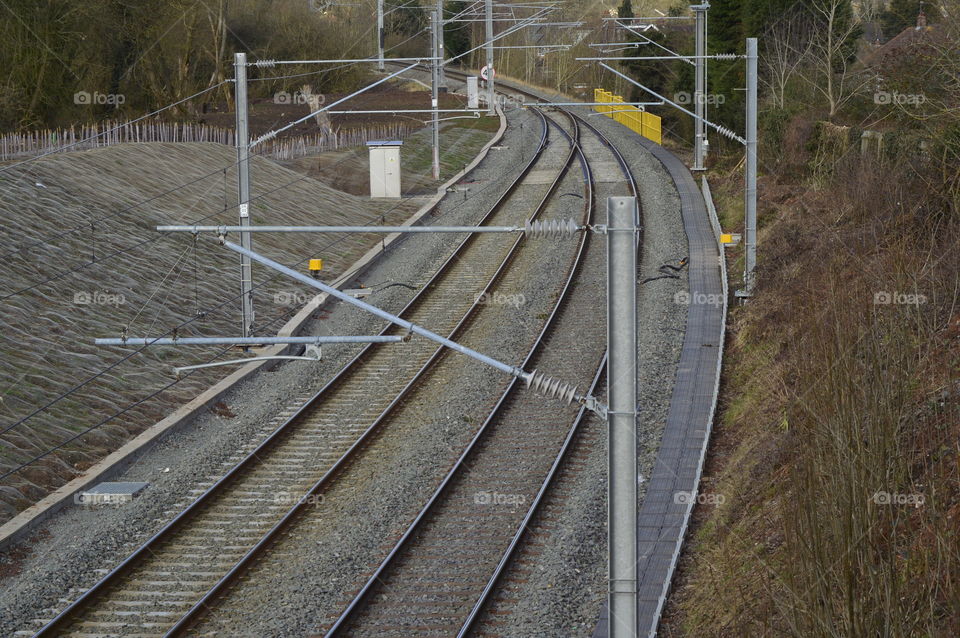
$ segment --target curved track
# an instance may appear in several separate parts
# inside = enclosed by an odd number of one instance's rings
[[[363,349],[340,373],[275,430],[265,441],[143,545],[42,628],[36,635],[157,635],[179,630],[219,591],[299,513],[307,499],[295,496],[293,505],[275,500],[277,492],[307,496],[344,465],[383,424],[386,416],[438,360],[441,350],[426,340],[415,340],[393,349],[374,344]],[[480,298],[503,276],[516,249],[500,235],[469,234],[399,315],[415,323],[429,322],[434,329],[454,339],[481,309]],[[523,224],[523,206],[509,206],[519,188],[543,194],[533,216],[539,214],[567,170],[568,158],[549,185],[525,185],[526,179],[548,148],[549,130],[546,117],[538,111],[543,131],[537,150],[518,176],[480,224]],[[397,329],[388,325],[380,334],[398,334]],[[341,422],[349,414],[350,423]]]
[[[363,477],[383,475],[382,458],[372,448],[369,452],[359,455],[337,480],[324,487],[321,494],[321,506],[308,511],[291,531],[289,542],[280,542],[247,571],[246,578],[255,583],[269,582],[275,585],[296,579],[289,574],[289,560],[297,555],[297,548],[306,545],[324,545],[330,534],[332,508],[328,506],[350,496],[344,494],[363,486]],[[239,584],[214,611],[190,629],[193,635],[222,635],[236,628],[236,618],[249,607],[264,604],[263,596]],[[507,278],[516,276],[523,277],[530,267],[542,258],[542,244],[527,245],[529,241],[521,237],[516,240],[515,247],[519,252]],[[524,348],[524,352],[536,350],[543,341],[544,331],[539,331]],[[569,263],[560,274],[560,283],[566,284],[573,275],[575,266]],[[496,404],[503,404],[504,398],[516,381],[510,381]],[[577,147],[571,143],[568,160],[572,161],[578,153]],[[583,222],[587,221],[588,210],[585,205]],[[429,483],[432,479],[425,475],[421,480]],[[579,255],[583,247],[580,243],[575,252]],[[437,465],[440,469],[438,480],[442,477],[442,465]],[[444,463],[441,458],[433,463]],[[515,281],[513,285],[519,285],[522,281]],[[564,296],[561,289],[559,299]],[[585,203],[591,199],[585,196]]]
[[[37,635],[178,635],[187,631],[201,635],[224,635],[206,624],[207,614],[229,600],[241,577],[268,583],[258,573],[279,546],[296,542],[289,531],[320,522],[312,498],[321,498],[352,466],[363,462],[367,445],[388,432],[392,417],[428,374],[443,366],[443,349],[416,339],[402,346],[368,345],[320,391],[285,421],[259,446],[146,543],[44,627]],[[587,418],[584,410],[522,391],[512,378],[467,446],[397,542],[374,565],[365,582],[343,611],[325,622],[326,635],[427,636],[467,635],[474,627],[523,540],[525,531]],[[605,243],[584,232],[564,273],[556,302],[522,364],[523,369],[539,368],[566,383],[587,383],[591,395],[602,379],[606,358],[605,323],[591,317],[604,286]],[[612,195],[636,195],[636,185],[625,160],[599,130],[582,117],[563,110],[572,127],[569,134],[536,109],[544,128],[538,148],[515,181],[479,224],[523,224],[523,205],[509,206],[518,189],[540,190],[532,220],[544,211],[575,158],[580,162],[585,180],[585,223],[596,223],[596,204]],[[502,235],[469,234],[399,315],[455,339],[464,335],[483,309],[479,299],[510,275],[525,240],[504,243]],[[570,150],[550,184],[526,179],[543,158],[552,126],[568,138]],[[279,491],[296,495],[294,505],[268,501]],[[605,174],[597,181],[591,161]],[[388,325],[380,334],[400,334]]]
[[[542,397],[518,391],[513,383],[417,517],[345,609],[329,626],[326,636],[465,636],[471,629],[513,555],[585,418],[585,408],[560,410]],[[597,307],[596,292],[604,288],[605,243],[586,233],[556,309],[547,322],[537,346],[524,363],[525,370],[539,366],[553,373],[562,369],[561,380],[575,384],[583,379],[583,370],[570,370],[572,361],[594,371],[588,393],[593,394],[605,367],[606,323],[591,320],[590,310]],[[616,194],[636,195],[636,186],[625,159],[593,125],[567,112],[575,123],[573,136],[587,182],[591,224],[594,220],[597,200]],[[590,130],[592,152],[608,154],[599,164],[617,164],[627,193],[605,182],[600,199],[590,165],[581,142],[580,127]]]

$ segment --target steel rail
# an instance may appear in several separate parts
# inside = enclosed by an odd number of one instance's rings
[[[466,461],[486,435],[505,407],[507,399],[518,389],[516,385],[518,379],[513,378],[466,448],[448,472],[433,494],[399,539],[325,634],[325,638],[333,638],[350,623],[363,607],[377,583],[381,581],[384,574],[395,562],[408,543],[418,532],[447,492],[450,485],[466,465]],[[564,306],[573,283],[580,270],[589,237],[583,236],[580,240],[575,258],[570,268],[565,282],[552,311],[521,367],[525,368],[538,353],[555,323],[558,313]],[[594,185],[590,168],[579,141],[579,127],[577,119],[567,111],[562,111],[570,120],[573,125],[573,135],[564,134],[571,142],[571,160],[574,154],[579,157],[585,180],[585,223],[591,223],[595,212]],[[582,405],[575,420],[574,431],[587,410]],[[603,358],[593,384],[602,370]]]
[[[540,488],[518,528],[480,595],[457,634],[457,638],[465,638],[476,625],[484,608],[510,564],[526,533],[528,525],[537,512],[545,495],[554,479],[581,424],[585,410],[582,406],[571,428]],[[613,154],[626,178],[632,195],[638,197],[639,193],[635,178],[626,160],[622,154],[598,128],[581,116],[569,114],[589,129]],[[501,82],[500,88],[511,90],[519,94],[539,99],[535,93],[520,89],[508,83]],[[608,356],[604,355],[588,394],[593,394]],[[638,200],[637,213],[637,226],[641,227],[639,199]],[[413,530],[413,526],[399,542],[404,543]],[[468,74],[451,70],[447,74],[464,76]],[[383,571],[382,565],[373,577],[379,578]],[[391,560],[399,549],[395,549],[387,559]],[[585,170],[589,170],[584,157],[583,164]],[[466,452],[458,462],[458,467],[466,456]],[[327,634],[328,638],[333,635],[332,631]],[[336,628],[343,621],[341,617]],[[419,524],[420,516],[414,524]],[[350,608],[355,607],[356,599]],[[642,245],[638,244],[638,252]],[[367,593],[363,591],[358,596]]]
[[[298,502],[204,597],[174,625],[166,635],[171,637],[181,635],[192,627],[212,605],[215,597],[248,568],[253,560],[267,550],[279,536],[281,532],[294,522],[308,504],[310,496],[315,495],[332,482],[349,462],[353,460],[372,436],[377,433],[396,407],[402,402],[436,360],[442,356],[446,348],[439,346],[421,369],[370,426],[326,473],[320,478]],[[572,151],[529,219],[535,219],[543,210],[568,169],[572,155]],[[505,258],[486,286],[484,291],[489,291],[502,276],[517,254],[524,237],[517,237]],[[466,325],[481,304],[478,298],[450,334],[453,339]],[[520,182],[522,177],[508,189],[511,194]],[[518,377],[512,377],[511,384],[518,381]],[[549,119],[538,111],[545,122]],[[501,201],[506,201],[506,195]]]
[[[483,609],[490,599],[525,536],[531,521],[539,509],[545,495],[557,474],[562,463],[575,437],[584,416],[584,408],[581,407],[576,420],[570,430],[551,468],[518,528],[514,536],[497,565],[487,584],[458,633],[458,638],[465,638],[478,622]],[[626,160],[620,152],[598,128],[579,116],[574,115],[582,124],[591,130],[614,155],[629,184],[632,194],[638,196],[638,189],[635,178]],[[605,354],[588,393],[593,395],[599,379],[606,363],[607,356]],[[638,243],[638,251],[642,249],[642,243]],[[638,203],[637,211],[639,216],[640,207]]]
[[[35,633],[35,638],[58,635],[76,619],[86,607],[119,581],[143,559],[148,558],[154,547],[167,540],[201,510],[204,505],[228,486],[244,471],[251,466],[289,430],[297,423],[325,396],[339,386],[355,368],[372,350],[384,347],[379,344],[368,344],[316,393],[244,458],[138,548]],[[543,113],[536,109],[543,128],[537,149],[516,178],[477,224],[482,225],[502,207],[532,169],[546,147],[549,139],[549,126]],[[468,245],[475,240],[476,235],[471,234],[464,238],[431,278],[404,307],[400,312],[401,316],[406,314],[418,304],[435,283],[448,271]],[[388,323],[379,334],[383,336],[394,327]],[[479,304],[474,303],[468,314]]]

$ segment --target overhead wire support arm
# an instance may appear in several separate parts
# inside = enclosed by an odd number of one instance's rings
[[[618,57],[614,56],[598,57],[588,57],[576,58],[577,61],[628,61],[651,60],[670,60],[677,59],[685,61],[704,60],[710,59],[730,61],[740,59],[744,59],[746,56],[738,54],[715,54],[702,56],[690,55],[658,56],[624,56]]]
[[[642,32],[636,30],[629,25],[623,24],[618,21],[617,25],[635,35],[644,39],[644,44],[651,44],[679,58],[683,58],[681,56],[667,47],[653,40]],[[683,60],[690,64],[694,63],[689,60]]]
[[[380,114],[417,113],[434,113],[435,109],[400,109],[396,110],[388,109],[381,109],[379,110],[346,110],[326,111],[330,114]],[[484,109],[437,109],[436,112],[443,113],[476,113]]]
[[[578,393],[576,388],[552,379],[536,371],[527,372],[518,367],[507,364],[462,345],[420,326],[354,297],[333,287],[290,268],[255,252],[228,241],[222,241],[223,245],[230,250],[242,254],[263,265],[307,285],[318,289],[347,303],[388,321],[410,332],[424,337],[524,381],[526,385],[550,397],[557,398],[571,403],[575,401],[601,414],[606,414],[606,407],[594,397]]]
[[[564,50],[568,50],[573,45],[565,44],[538,44],[534,45],[515,45],[495,46],[494,49],[549,49],[557,51]]]
[[[222,237],[229,233],[245,232],[294,233],[381,233],[385,234],[400,233],[502,233],[521,232],[530,237],[553,237],[570,236],[589,228],[568,219],[564,220],[527,221],[524,225],[510,226],[324,226],[272,226],[268,225],[246,226],[206,225],[169,225],[157,226],[158,232],[184,232],[189,233],[212,232]]]
[[[250,143],[249,148],[252,148],[263,142],[273,138],[279,134],[315,117],[319,113],[327,111],[336,106],[389,80],[415,68],[419,64],[413,64],[388,75],[366,86],[361,89],[311,113],[280,128],[267,133]]]
[[[514,25],[491,38],[489,42],[494,42],[510,35],[524,28],[531,26],[553,26],[548,23],[537,22],[542,18],[539,14],[545,14],[550,10],[540,10],[533,16],[526,18],[524,21]],[[489,41],[486,41],[454,57],[449,58],[443,61],[444,66],[487,46]],[[448,22],[456,22],[460,20],[448,20]],[[487,21],[484,17],[483,21]]]
[[[625,21],[642,22],[647,22],[665,20],[690,20],[695,18],[692,16],[647,16],[643,17],[634,17],[630,18],[622,17],[608,17],[601,19],[604,21],[610,21],[621,22]]]
[[[281,65],[331,64],[350,63],[378,62],[377,57],[371,58],[341,59],[292,60],[284,60],[266,59],[248,63],[246,65],[261,68],[270,68]],[[430,58],[425,56],[412,58],[390,58],[390,62],[421,62]]]
[[[136,337],[102,338],[95,339],[94,344],[108,346],[153,346],[214,345],[236,345],[245,346],[268,345],[318,345],[340,343],[398,343],[408,340],[408,336],[379,335],[373,336],[355,335],[337,336],[266,337]]]
[[[651,94],[697,120],[697,115],[691,111],[670,100],[649,88],[643,85],[601,61],[600,66],[610,71]],[[722,135],[746,145],[747,141],[742,137],[726,127],[712,123],[707,120],[702,120],[706,126],[712,128]]]
[[[649,44],[649,42],[611,42],[609,43],[588,43],[587,47],[594,48],[614,47],[623,48],[630,48],[637,47],[642,45]]]
[[[609,106],[613,105],[618,106],[660,106],[664,103],[662,102],[620,102],[613,103],[609,102],[524,102],[521,106],[531,106],[535,107],[540,106],[554,107],[559,106]],[[615,111],[605,111],[599,114],[614,112]]]

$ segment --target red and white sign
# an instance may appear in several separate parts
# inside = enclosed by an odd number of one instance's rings
[[[488,80],[495,75],[495,71],[492,67],[488,69],[488,66],[483,66],[480,72],[480,75],[483,80]],[[489,74],[490,77],[488,77],[488,72]]]

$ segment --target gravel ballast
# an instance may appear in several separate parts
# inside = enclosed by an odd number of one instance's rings
[[[15,549],[0,555],[0,564],[23,569],[19,575],[2,577],[3,590],[0,594],[0,635],[37,628],[32,619],[48,618],[79,590],[92,584],[194,497],[193,491],[223,473],[237,450],[268,435],[267,423],[281,411],[312,395],[360,349],[355,346],[328,346],[321,364],[291,362],[259,374],[232,390],[224,400],[226,411],[204,413],[189,427],[152,447],[119,480],[148,481],[151,485],[138,500],[117,509],[85,510],[71,507],[46,523],[31,547],[33,553],[14,564]],[[392,469],[386,482],[381,475],[362,471],[324,504],[338,513],[328,529],[296,534],[307,543],[295,552],[280,552],[272,559],[290,568],[277,582],[242,585],[241,600],[250,603],[249,616],[236,610],[225,623],[214,623],[221,635],[304,635],[322,623],[318,613],[341,608],[383,544],[432,492],[438,460],[458,454],[477,423],[464,422],[464,414],[479,414],[490,393],[477,390],[505,384],[505,378],[471,361],[459,360],[442,376],[428,380],[430,409],[414,399],[404,406],[407,444],[383,443],[376,451]],[[508,610],[490,630],[508,636],[555,636],[590,635],[606,591],[606,452],[601,442],[582,452],[587,465],[561,481],[564,487],[545,505],[556,518],[536,556],[519,555],[530,569],[525,582],[511,583],[509,601],[494,602],[490,611]],[[686,277],[661,279],[638,286],[639,446],[641,474],[648,475],[654,461],[669,402],[683,335],[685,309],[674,302],[675,294],[686,288]],[[609,119],[592,117],[590,121],[610,135],[630,164],[640,188],[644,230],[639,280],[655,275],[663,263],[677,263],[687,252],[676,191],[661,165]],[[510,125],[501,150],[494,150],[462,183],[471,190],[450,194],[426,223],[470,224],[489,207],[532,152],[540,133],[536,115],[513,110],[507,112]],[[401,282],[418,289],[449,253],[461,237],[423,234],[399,240],[359,279],[368,286]],[[507,308],[480,321],[467,344],[490,354],[507,356],[534,326],[504,337],[502,328],[529,315]],[[303,334],[375,334],[384,323],[343,304],[335,303],[316,315]],[[366,299],[396,313],[414,293],[403,286],[388,286]],[[546,259],[527,268],[531,285],[546,286],[558,262]],[[530,307],[542,314],[549,300],[536,298]],[[594,419],[584,427],[605,428]]]
[[[577,450],[579,467],[571,471],[568,463],[547,497],[542,509],[550,514],[548,524],[538,518],[527,537],[537,540],[535,549],[526,544],[515,556],[514,565],[522,564],[523,574],[512,579],[509,572],[480,623],[484,634],[515,637],[572,636],[591,636],[607,592],[607,481],[606,424],[591,416],[582,427],[599,431],[599,436],[581,437],[579,444],[590,447]],[[675,303],[675,294],[687,288],[685,272],[679,279],[661,279],[638,285],[638,446],[640,481],[638,497],[642,501],[644,490],[643,478],[651,473],[666,419],[683,340],[686,308]],[[622,126],[606,118],[593,117],[588,120],[608,136],[625,157],[637,181],[642,209],[643,236],[638,280],[659,275],[658,268],[665,263],[675,264],[687,254],[687,243],[680,215],[680,201],[671,179],[659,162],[628,136]],[[580,113],[589,113],[588,109],[575,109]],[[592,444],[582,442],[587,437]]]
[[[357,589],[426,502],[506,387],[508,378],[485,365],[448,353],[390,420],[385,431],[323,496],[322,503],[308,513],[233,589],[229,598],[203,621],[197,631],[219,635],[311,635],[342,610],[345,597]],[[575,247],[573,242],[534,241],[523,243],[505,278],[493,289],[503,297],[524,298],[524,303],[484,305],[484,311],[457,341],[503,361],[518,362],[541,329],[556,300],[556,292],[561,287]],[[583,201],[572,198],[561,198],[548,208],[547,219],[578,217]],[[557,160],[566,155],[567,142],[554,132],[558,145],[545,152],[542,166],[559,166]],[[581,182],[579,171],[571,171],[561,184],[561,192],[579,190]],[[510,202],[521,211],[537,202],[517,194]]]
[[[24,549],[15,547],[1,555],[6,574],[0,594],[0,635],[9,635],[17,630],[38,629],[33,619],[51,617],[52,611],[64,607],[60,599],[74,598],[77,590],[87,588],[195,497],[193,492],[223,473],[235,451],[268,435],[267,423],[279,413],[312,395],[359,350],[356,346],[326,346],[322,363],[291,362],[259,374],[231,390],[223,400],[224,408],[199,415],[190,426],[151,447],[117,480],[148,481],[152,485],[136,500],[120,508],[89,510],[71,507],[44,524],[30,546],[32,553],[18,561],[14,560]],[[513,141],[520,122],[524,122],[522,142],[491,153],[466,179],[471,189],[465,202],[461,192],[446,198],[426,223],[474,224],[499,196],[536,146],[540,131],[534,115],[523,112],[510,112],[508,134]],[[416,287],[426,281],[462,237],[424,234],[408,236],[396,242],[360,279],[367,285],[398,282]],[[332,302],[309,323],[303,334],[376,334],[384,322],[344,304]],[[371,295],[366,299],[391,312],[398,312],[415,293],[402,286],[391,286]],[[291,293],[301,292],[291,286]]]

